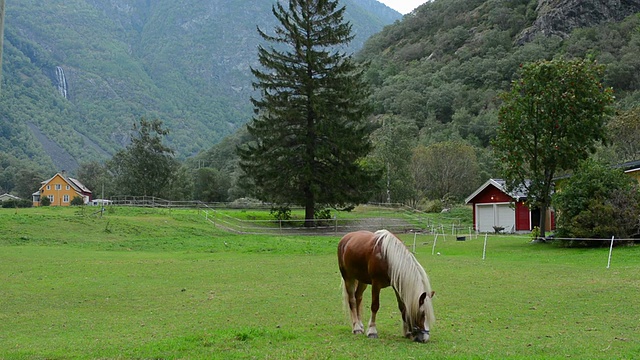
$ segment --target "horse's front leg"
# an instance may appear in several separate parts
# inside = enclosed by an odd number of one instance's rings
[[[403,322],[403,333],[405,337],[410,338],[412,335],[410,326],[407,321],[406,314],[406,307],[400,296],[396,290],[394,289],[398,305],[399,310],[401,314]]]
[[[367,335],[370,338],[378,338],[378,335],[375,322],[376,322],[376,316],[379,309],[379,296],[381,288],[375,281],[372,285],[372,291],[371,318],[368,326]]]

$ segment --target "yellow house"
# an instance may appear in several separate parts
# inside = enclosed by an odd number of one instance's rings
[[[37,192],[33,194],[33,206],[40,206],[41,198],[46,196],[50,201],[51,206],[69,206],[73,198],[77,196],[80,196],[85,204],[91,201],[92,192],[76,179],[66,176],[65,172],[63,171],[56,174],[51,178],[42,182],[41,186]]]
[[[635,161],[623,164],[623,168],[625,173],[633,178],[639,183],[640,183],[640,159]]]

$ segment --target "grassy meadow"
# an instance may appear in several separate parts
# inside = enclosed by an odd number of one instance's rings
[[[416,344],[400,336],[401,322],[392,289],[383,289],[378,320],[379,340],[353,335],[341,302],[340,277],[337,267],[336,246],[340,236],[236,235],[216,229],[196,210],[130,209],[110,208],[102,217],[91,208],[0,209],[0,359],[345,359],[456,358],[625,359],[640,358],[640,246],[614,248],[610,269],[606,269],[608,249],[565,249],[546,244],[530,244],[528,236],[490,235],[487,242],[485,261],[482,257],[484,236],[464,241],[439,237],[435,249],[441,255],[432,255],[433,236],[416,235],[416,256],[429,275],[436,294],[434,301],[437,320],[429,344]],[[410,246],[414,241],[414,234],[399,235]],[[368,308],[370,292],[364,296]]]

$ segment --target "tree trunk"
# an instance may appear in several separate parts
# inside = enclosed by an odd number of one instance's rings
[[[315,226],[315,198],[313,192],[308,188],[305,192],[305,224],[304,222],[305,227],[311,227]]]
[[[546,234],[545,235],[546,229],[546,221],[547,207],[548,206],[544,205],[542,207],[541,205],[539,209],[540,213],[540,223],[539,221],[540,232],[539,237],[543,239],[545,238]]]

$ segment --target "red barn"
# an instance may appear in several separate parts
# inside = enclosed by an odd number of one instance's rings
[[[494,227],[502,227],[504,232],[522,232],[531,231],[534,226],[539,226],[540,215],[540,211],[536,209],[530,210],[525,204],[527,196],[526,190],[520,190],[509,193],[505,190],[505,181],[500,179],[489,179],[465,200],[466,204],[473,204],[473,219],[474,229],[479,232],[495,232]],[[555,228],[553,217],[549,211],[548,216],[548,230]]]

